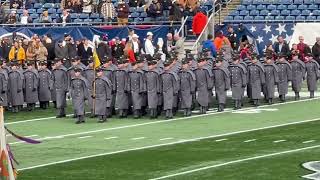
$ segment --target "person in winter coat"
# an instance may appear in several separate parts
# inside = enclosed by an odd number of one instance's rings
[[[265,80],[264,93],[265,97],[268,102],[268,104],[273,104],[273,100],[275,95],[275,84],[276,86],[279,82],[279,76],[278,74],[279,70],[277,66],[275,65],[273,59],[272,61],[272,57],[266,57],[266,60],[264,68],[265,70]]]
[[[248,65],[248,87],[247,91],[251,92],[250,93],[250,97],[253,102],[253,105],[256,107],[260,105],[260,99],[262,99],[261,93],[262,91],[262,87],[264,87],[265,81],[265,73],[263,65],[257,58],[258,57],[253,57]]]
[[[0,61],[0,98],[1,98],[0,102],[0,106],[3,106],[5,109],[8,105],[8,81],[9,79],[7,70],[3,67],[4,60]]]
[[[159,17],[163,16],[163,8],[161,3],[157,0],[153,0],[153,1],[148,8],[147,12],[148,16],[152,18],[154,20],[156,20],[157,17]]]
[[[17,113],[20,109],[22,106],[24,102],[23,91],[24,81],[24,77],[23,73],[19,68],[19,63],[16,61],[11,61],[11,70],[8,75],[8,91],[9,89],[8,97],[8,101],[12,107],[12,112]]]
[[[118,22],[119,27],[120,26],[124,26],[128,24],[129,8],[128,4],[123,0],[119,0],[118,6],[117,6],[116,10],[118,14],[117,18]]]
[[[314,60],[312,55],[311,53],[307,53],[306,55],[305,53],[305,59],[306,71],[306,75],[308,90],[310,93],[310,98],[314,98],[314,93],[317,89],[317,82],[320,77],[320,73],[319,69],[320,67],[318,63]]]
[[[202,48],[205,49],[210,49],[211,55],[214,57],[216,57],[217,54],[215,45],[214,44],[212,41],[213,40],[213,36],[210,34],[209,34],[206,41],[203,42],[203,44]]]
[[[279,56],[279,58],[276,64],[278,66],[279,72],[278,71],[279,78],[278,89],[279,97],[281,102],[285,102],[285,97],[288,92],[289,82],[290,81],[292,80],[292,68],[288,61],[286,59],[287,55],[283,53],[282,52]]]
[[[107,22],[112,22],[112,19],[115,18],[116,14],[115,16],[115,8],[111,0],[104,0],[101,7],[101,13],[104,17],[104,20]]]
[[[315,60],[319,63],[320,63],[320,37],[317,37],[316,40],[316,42],[312,48],[312,53],[314,57]]]
[[[27,62],[27,68],[24,72],[24,80],[25,78],[24,87],[24,94],[26,104],[27,102],[27,107],[28,111],[31,111],[35,109],[35,106],[36,104],[39,100],[38,95],[39,77],[38,71],[34,68],[35,64],[35,62],[34,61],[31,61]]]
[[[301,90],[302,85],[304,78],[305,80],[306,67],[304,62],[299,59],[299,54],[297,53],[293,53],[292,55],[292,59],[290,62],[292,69],[292,89],[295,93],[295,100],[299,100],[300,99],[300,95],[299,93]]]
[[[47,109],[49,106],[49,102],[51,98],[51,91],[53,88],[53,82],[52,75],[51,71],[47,68],[47,62],[45,61],[43,61],[39,63],[39,68],[38,72],[39,76],[39,94],[40,108],[45,109]]]
[[[216,95],[216,96],[218,103],[218,112],[220,112],[224,111],[225,103],[226,105],[227,94],[227,90],[231,89],[230,88],[230,73],[227,67],[223,66],[223,60],[221,59],[219,59],[216,63],[213,69],[213,79]]]
[[[16,60],[20,63],[18,64],[23,64],[25,59],[25,51],[21,45],[20,45],[18,41],[15,41],[14,44],[14,46],[12,46],[10,51],[9,54],[9,59],[10,61],[15,60]]]
[[[193,19],[192,24],[192,28],[193,34],[196,34],[194,35],[199,36],[205,27],[207,23],[208,19],[206,15],[202,12],[201,11],[197,12]]]

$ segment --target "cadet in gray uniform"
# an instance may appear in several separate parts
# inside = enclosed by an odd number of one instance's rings
[[[110,113],[111,112],[107,109],[111,107],[112,93],[112,84],[110,80],[106,77],[104,73],[104,69],[100,67],[96,71],[97,76],[94,82],[95,84],[95,91],[92,96],[92,97],[95,102],[95,109],[94,107],[95,112],[94,112],[97,117],[98,115],[99,121],[97,122],[102,123],[103,123],[107,121],[108,113]]]
[[[261,96],[262,88],[265,83],[265,74],[263,64],[255,57],[251,59],[251,62],[248,66],[248,85],[250,92],[250,97],[253,102],[253,105],[257,107],[258,106],[260,105],[260,99],[263,97]]]
[[[9,79],[7,70],[3,68],[3,62],[5,61],[0,61],[0,106],[4,106],[2,107],[7,108],[8,104],[8,81]]]
[[[54,60],[51,65],[52,68],[51,73],[51,78],[53,81],[53,85],[51,91],[50,89],[51,95],[51,99],[53,103],[53,107],[56,108],[57,108],[56,103],[56,94],[55,79],[54,74],[53,72],[56,66]]]
[[[305,78],[306,70],[305,63],[298,58],[299,54],[300,53],[292,53],[292,61],[290,62],[292,69],[292,89],[295,93],[295,100],[299,100],[300,99],[300,95],[299,92],[301,91],[302,83]]]
[[[82,69],[81,69],[77,67],[73,69],[75,73],[72,79],[71,78],[70,88],[70,92],[72,99],[73,108],[76,116],[77,116],[77,119],[76,124],[84,123],[85,121],[84,117],[85,113],[85,101],[89,95],[88,88],[89,85],[87,80],[81,75]]]
[[[194,72],[196,77],[197,101],[200,105],[200,113],[202,114],[206,114],[207,109],[210,102],[212,89],[213,89],[213,79],[212,67],[208,65],[207,58],[205,57],[202,57],[198,58],[198,64],[197,68]]]
[[[23,92],[24,82],[24,77],[23,73],[19,70],[19,63],[16,61],[11,61],[11,70],[8,75],[8,91],[9,89],[8,97],[8,101],[12,107],[12,112],[17,113],[24,102]]]
[[[216,98],[218,102],[218,112],[220,112],[224,111],[225,103],[226,105],[227,92],[230,88],[230,73],[228,69],[224,66],[223,65],[222,59],[218,59],[213,69],[213,80],[215,89],[216,97]]]
[[[47,63],[46,61],[43,61],[39,62],[39,72],[38,70],[39,77],[39,94],[40,108],[45,109],[46,109],[49,107],[49,103],[51,96],[51,91],[53,88],[53,82],[52,75],[51,71],[47,68]]]
[[[128,94],[130,89],[129,76],[127,71],[127,67],[125,65],[127,60],[125,58],[121,57],[120,57],[117,62],[118,64],[118,68],[114,73],[113,78],[113,82],[116,84],[113,86],[113,90],[116,94],[116,96],[115,105],[118,110],[119,116],[120,118],[124,118],[128,116],[127,115],[129,107],[128,102],[129,104]]]
[[[195,94],[196,84],[196,78],[194,73],[191,69],[192,63],[191,59],[187,58],[186,58],[182,60],[182,68],[179,73],[180,87],[180,91],[179,96],[181,107],[184,111],[184,116],[191,116],[191,111],[193,100],[193,95]]]
[[[320,77],[319,66],[318,62],[313,59],[313,55],[310,53],[309,53],[305,55],[306,61],[305,60],[306,68],[306,72],[307,80],[308,90],[310,93],[310,98],[314,98],[314,93],[317,89],[317,82]]]
[[[93,93],[93,83],[95,78],[95,74],[94,67],[93,57],[89,57],[88,61],[88,65],[84,70],[83,74],[84,76],[87,80],[89,85],[88,88],[89,94],[90,94],[87,99],[88,99],[88,105],[90,109],[91,115],[90,117],[92,118],[95,117],[95,113],[93,111],[93,99],[91,97]]]
[[[24,86],[24,90],[25,96],[24,94],[25,100],[26,104],[27,102],[27,107],[28,111],[30,111],[34,110],[35,106],[35,105],[39,100],[38,95],[39,77],[38,71],[34,68],[34,62],[30,61],[29,61],[25,64],[27,64],[27,68],[24,73],[24,81],[25,79]]]
[[[141,68],[140,63],[143,62],[143,59],[137,58],[137,61],[134,63],[132,63],[132,68],[129,72],[130,84],[131,100],[133,107],[133,112],[134,118],[140,118],[141,116],[141,111],[142,107],[144,104],[144,95],[146,92],[146,79],[144,75],[144,73]]]
[[[179,91],[179,78],[176,72],[174,72],[174,67],[172,59],[171,59],[164,61],[164,71],[161,75],[162,86],[163,102],[163,110],[165,111],[165,115],[166,119],[170,119],[173,118],[173,110],[175,101],[174,96],[177,96]]]
[[[273,104],[273,100],[275,93],[275,85],[277,85],[279,81],[278,72],[279,72],[278,68],[274,63],[272,59],[272,57],[266,57],[266,61],[264,66],[265,72],[265,81],[264,92],[266,99],[267,100],[269,104]]]
[[[158,104],[160,100],[160,95],[162,91],[161,79],[160,75],[162,74],[157,70],[157,61],[155,60],[150,60],[152,61],[148,61],[148,69],[145,73],[147,88],[147,96],[148,108],[150,112],[150,118],[157,118],[158,115],[157,110]]]
[[[288,56],[285,54],[279,54],[279,58],[277,64],[279,71],[278,73],[279,77],[278,89],[279,97],[281,102],[285,102],[285,97],[288,92],[289,82],[290,81],[292,80],[292,68],[288,61],[285,58]]]
[[[69,82],[67,70],[63,65],[62,59],[55,58],[55,67],[53,71],[54,79],[54,84],[56,95],[56,102],[57,114],[57,118],[61,118],[66,116],[65,109],[67,105],[66,102],[66,95],[69,89]]]
[[[240,64],[240,56],[235,56],[233,60],[233,63],[229,66],[229,70],[231,74],[231,82],[232,98],[234,101],[234,108],[235,110],[240,109],[242,105],[242,101],[244,90],[247,84],[247,72],[244,66]]]

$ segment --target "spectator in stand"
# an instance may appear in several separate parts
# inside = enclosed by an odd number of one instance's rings
[[[29,40],[27,39],[23,39],[23,43],[22,46],[24,49],[26,53],[29,43]]]
[[[72,0],[68,2],[67,5],[66,9],[72,9],[74,13],[82,13],[83,9],[83,1],[81,0]]]
[[[210,49],[211,54],[213,57],[217,57],[216,56],[217,53],[216,48],[213,42],[213,37],[210,33],[207,37],[207,40],[203,42],[203,44],[202,48],[205,49]]]
[[[48,62],[48,67],[52,67],[51,66],[52,61],[55,59],[55,42],[52,40],[51,35],[52,34],[46,34],[48,35],[44,35],[43,40],[43,44],[46,48],[48,52],[47,61],[48,59],[47,64]]]
[[[101,7],[101,14],[103,15],[104,19],[106,22],[110,22],[111,23],[113,18],[115,18],[115,9],[113,4],[111,0],[104,0]]]
[[[265,52],[265,57],[272,57],[274,61],[276,59],[277,55],[274,49],[273,48],[272,44],[271,43],[267,44],[267,46]]]
[[[93,0],[82,0],[82,12],[85,13],[91,13],[93,10]]]
[[[124,50],[124,54],[127,58],[128,57],[130,63],[132,63],[136,62],[136,60],[134,52],[132,46],[132,44],[128,42],[129,43],[126,43]]]
[[[169,10],[169,7],[172,6],[172,1],[170,0],[163,0],[161,1],[162,3],[163,10]]]
[[[127,41],[131,41],[134,34],[135,34],[134,29],[129,29],[128,32],[128,36],[126,40]]]
[[[214,39],[214,43],[217,50],[218,51],[220,51],[221,48],[224,41],[225,41],[229,44],[230,44],[229,39],[224,36],[222,31],[220,31],[216,34],[216,38]]]
[[[71,17],[67,9],[64,9],[62,12],[61,18],[60,16],[57,20],[57,23],[61,23],[65,26],[67,23],[71,23]]]
[[[7,60],[9,59],[9,53],[11,49],[11,44],[9,42],[9,38],[7,37],[3,37],[1,43],[1,47],[2,57]]]
[[[145,54],[153,56],[155,52],[155,48],[152,42],[153,37],[153,33],[152,32],[148,32],[147,34],[147,38],[146,38],[144,47],[145,53]]]
[[[132,7],[143,7],[141,6],[145,5],[145,0],[129,0],[129,6]]]
[[[278,53],[276,54],[280,53],[288,55],[290,54],[290,50],[289,46],[285,41],[281,35],[280,34],[277,38],[278,42],[275,43],[274,48],[275,53]]]
[[[140,37],[136,34],[133,34],[132,39],[133,40],[129,41],[132,45],[131,44],[135,57],[139,56],[141,51],[142,47],[140,40],[138,38]]]
[[[128,4],[124,1],[123,0],[119,0],[119,2],[116,10],[118,14],[117,18],[118,22],[119,27],[120,26],[124,26],[128,24],[129,8]]]
[[[125,47],[123,43],[122,44],[119,38],[120,37],[116,37],[115,39],[115,43],[112,47],[112,53],[113,57],[118,58],[124,55],[124,51],[123,51]]]
[[[18,18],[16,14],[16,11],[11,11],[11,12],[7,17],[7,21],[6,19],[7,24],[16,24],[18,22]]]
[[[311,51],[310,47],[306,44],[304,42],[304,38],[303,36],[299,36],[299,44],[297,45],[297,49],[298,49],[300,54],[299,56],[301,60],[305,61],[305,56],[307,53],[311,53]]]
[[[35,44],[35,48],[36,60],[39,61],[45,61],[47,60],[48,52],[46,48],[42,43],[40,40],[41,39],[37,39]]]
[[[10,0],[10,9],[18,9],[22,8],[23,4],[23,1],[21,0]]]
[[[172,50],[172,46],[174,46],[174,42],[172,33],[168,33],[166,37],[168,37],[164,40],[163,44],[162,51],[166,56],[166,57],[170,57],[170,53]],[[157,48],[159,48],[158,46]],[[158,49],[157,51],[159,51]]]
[[[153,22],[154,21],[159,18],[163,16],[163,8],[161,4],[158,0],[153,0],[151,4],[150,5],[147,10],[148,16],[152,18]]]
[[[234,31],[233,27],[231,26],[229,26],[227,32],[228,30],[228,36],[227,36],[233,50],[237,50],[238,48],[238,44],[239,44],[238,40],[237,35]]]
[[[35,48],[35,42],[33,41],[29,41],[27,50],[26,51],[26,60],[29,61],[35,61],[36,59],[35,60],[36,55]]]
[[[102,34],[101,41],[98,43],[96,51],[99,58],[101,60],[106,56],[111,58],[112,56],[112,52],[110,47],[108,43],[108,34],[104,34],[103,36]]]
[[[201,33],[205,27],[207,23],[208,19],[206,15],[202,12],[201,11],[197,12],[193,19],[192,25],[192,29],[193,33],[194,34],[198,37]]]
[[[20,46],[19,41],[15,41],[13,46],[12,46],[10,51],[9,54],[9,59],[10,61],[15,60],[19,61],[19,64],[23,64],[25,59],[25,52],[23,48],[23,47]]]
[[[222,43],[222,46],[220,50],[223,54],[224,60],[228,62],[232,62],[233,52],[233,50],[229,41],[227,38],[225,38]]]
[[[183,8],[179,5],[177,1],[176,1],[170,6],[169,7],[169,20],[172,21],[181,21],[181,20],[183,16]]]
[[[0,23],[3,24],[5,23],[6,15],[4,8],[0,2]]]
[[[317,37],[316,40],[316,42],[312,48],[312,53],[314,57],[314,58],[320,65],[320,37]]]
[[[25,1],[25,5],[24,9],[32,9],[33,8],[33,4],[36,2],[33,0],[27,0]]]
[[[51,15],[50,17],[47,10],[45,10],[40,17],[39,20],[40,23],[52,23],[52,20]]]
[[[67,59],[68,57],[68,50],[66,46],[63,46],[63,42],[60,40],[55,46],[55,51],[54,49],[55,55],[55,57],[61,59]]]
[[[250,44],[246,41],[242,42],[241,42],[239,47],[240,51],[240,58],[242,59],[249,58],[250,56]]]
[[[20,18],[20,22],[21,24],[25,24],[25,25],[29,23],[32,23],[33,21],[31,17],[29,16],[28,11],[29,10],[23,10],[23,13]]]
[[[81,59],[86,61],[90,58],[89,57],[93,56],[93,50],[89,45],[89,40],[85,38],[85,40],[84,38],[82,42],[78,47],[78,54],[81,58]],[[87,64],[87,62],[83,63],[86,64]]]
[[[175,45],[171,47],[177,54],[178,59],[181,60],[185,57],[184,52],[185,54],[184,46],[184,42],[185,38],[182,38],[178,35],[180,34],[175,34],[174,37]]]

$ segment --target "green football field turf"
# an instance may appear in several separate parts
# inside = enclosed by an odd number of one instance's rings
[[[55,110],[38,110],[34,112],[22,112],[18,114],[5,113],[8,128],[21,135],[28,136],[44,141],[40,144],[34,145],[22,143],[12,138],[8,137],[16,158],[20,163],[18,167],[20,170],[19,179],[66,179],[70,180],[117,179],[178,179],[279,179],[301,179],[301,176],[313,173],[301,167],[304,162],[320,160],[320,139],[319,135],[320,117],[320,103],[319,99],[295,101],[281,104],[265,105],[258,108],[249,107],[238,111],[228,109],[222,113],[212,111],[205,115],[196,115],[186,118],[180,117],[170,120],[164,120],[160,118],[156,120],[142,119],[111,119],[108,123],[102,124],[96,123],[96,119],[87,119],[86,124],[76,125],[73,118],[57,119],[53,118]],[[71,108],[67,112],[72,113]]]

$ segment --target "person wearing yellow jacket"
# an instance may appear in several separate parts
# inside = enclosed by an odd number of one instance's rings
[[[15,41],[14,44],[14,46],[12,46],[10,51],[9,54],[9,59],[10,61],[15,60],[16,60],[20,63],[18,64],[23,64],[23,63],[25,59],[25,51],[21,45],[18,41]]]

